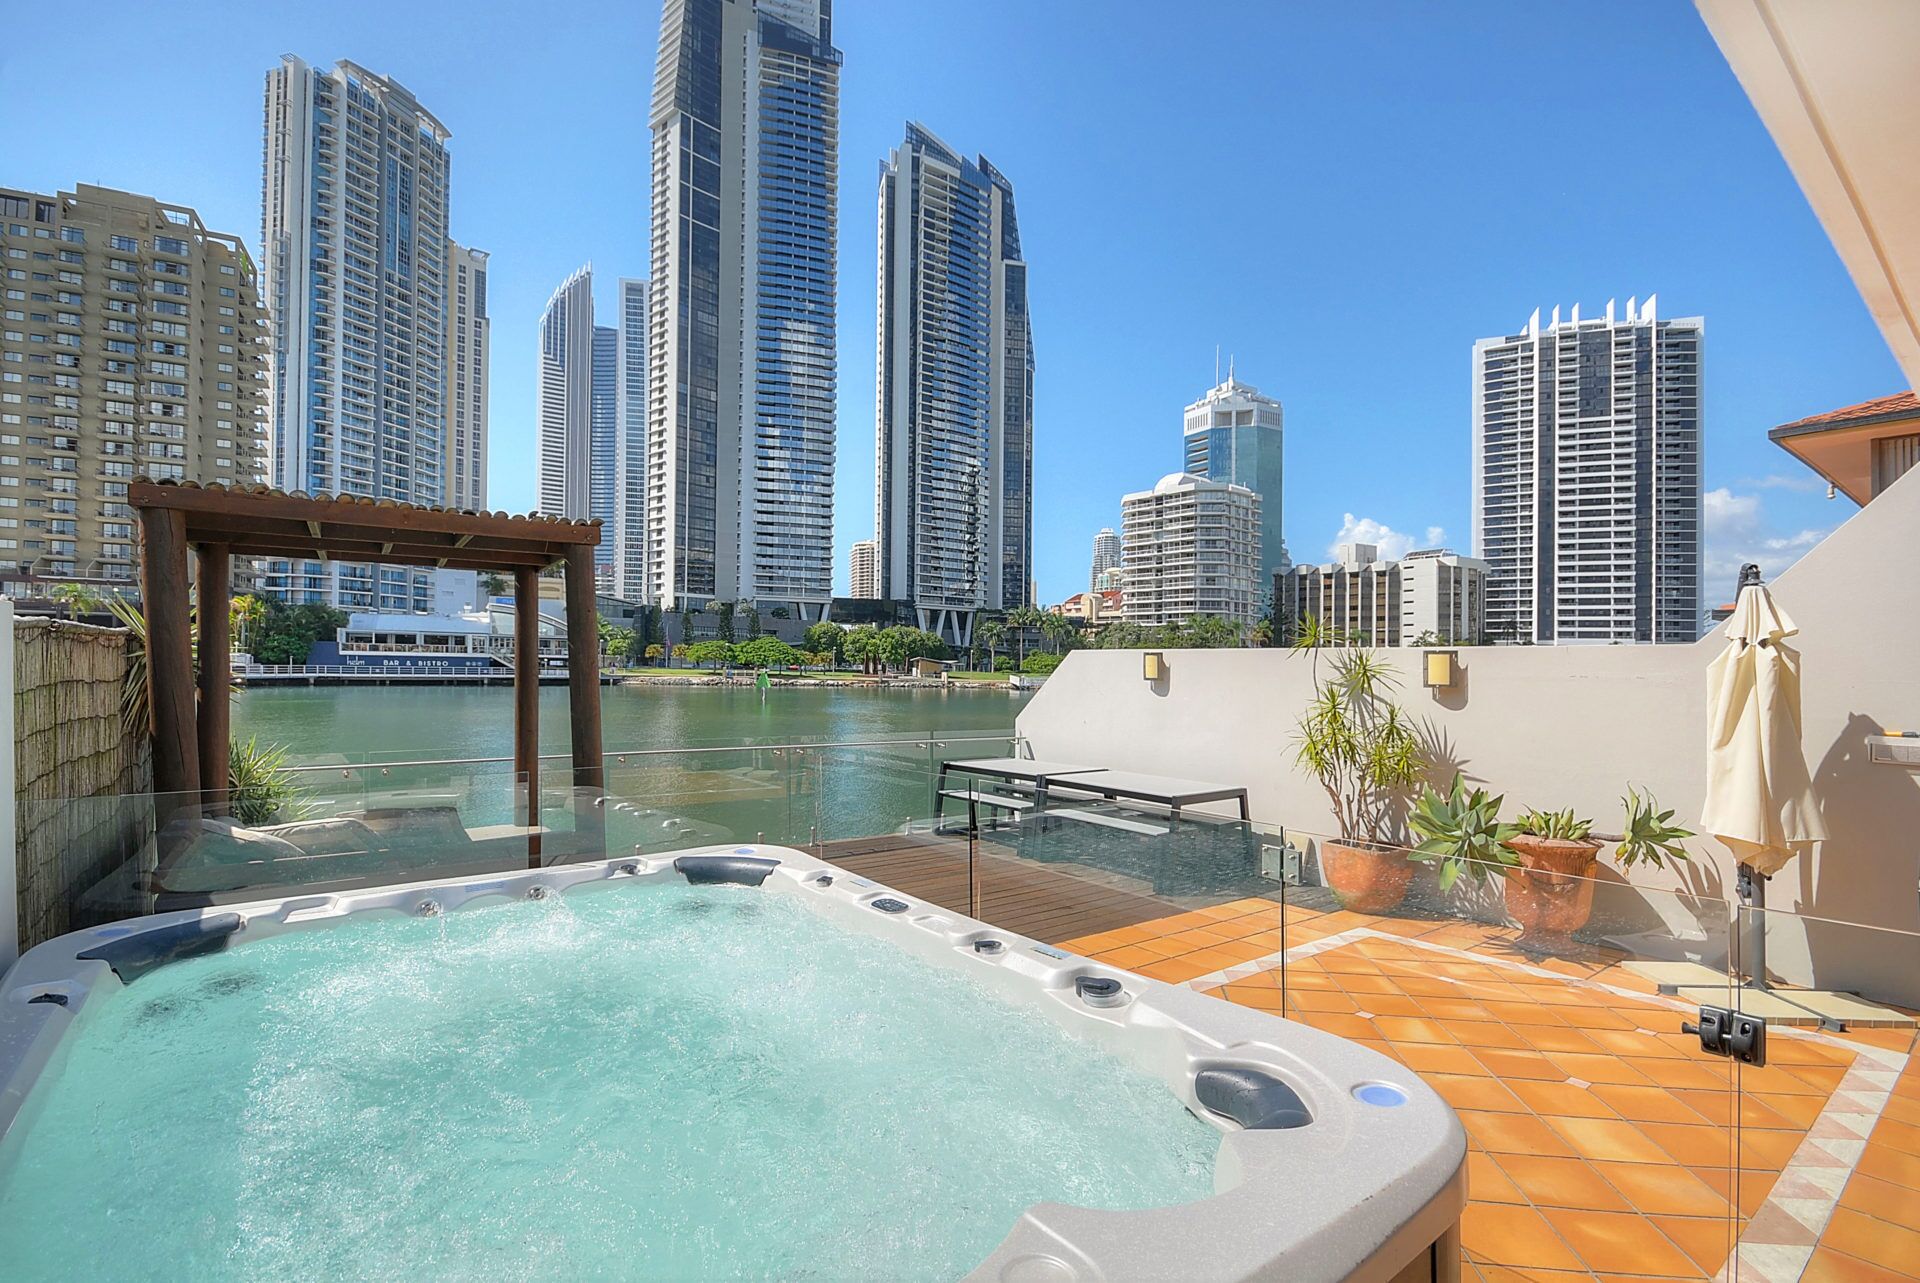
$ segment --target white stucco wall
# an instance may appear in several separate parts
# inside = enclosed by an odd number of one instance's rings
[[[1920,1006],[1920,774],[1868,763],[1864,738],[1882,728],[1920,728],[1920,474],[1916,471],[1859,512],[1770,586],[1800,628],[1804,675],[1803,742],[1832,838],[1817,856],[1790,864],[1769,886],[1769,908],[1782,911],[1769,934],[1770,963],[1786,977]],[[1706,775],[1706,666],[1725,642],[1716,630],[1696,645],[1656,647],[1486,647],[1461,650],[1461,681],[1444,693],[1421,688],[1417,649],[1387,651],[1402,676],[1401,703],[1445,745],[1466,777],[1507,795],[1509,806],[1573,807],[1603,831],[1618,831],[1621,795],[1629,782],[1651,789],[1691,827],[1699,816]],[[1293,727],[1311,692],[1310,656],[1270,650],[1166,652],[1167,679],[1151,685],[1142,679],[1140,651],[1075,651],[1018,717],[1035,756],[1245,784],[1255,818],[1312,833],[1327,833],[1332,823],[1325,795],[1293,761]],[[1719,843],[1700,839],[1686,874],[1642,872],[1633,881],[1650,889],[1680,888],[1735,899],[1733,863]],[[1785,912],[1890,930],[1786,921]],[[1650,898],[1671,918],[1672,896]]]

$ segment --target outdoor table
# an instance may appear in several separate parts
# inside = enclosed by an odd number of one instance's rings
[[[1214,801],[1236,801],[1241,821],[1250,821],[1247,788],[1137,772],[1103,770],[1091,775],[1075,773],[1058,781],[1058,788],[1078,793],[1088,793],[1114,800],[1123,799],[1153,803],[1166,807],[1172,817],[1178,819],[1182,807]]]
[[[1049,780],[1065,776],[1079,778],[1104,772],[1104,768],[1065,763],[1013,758],[994,758],[990,759],[961,759],[944,762],[939,766],[935,805],[936,823],[941,816],[949,771],[1011,782],[1031,784],[1034,788],[1036,808],[1044,808]]]

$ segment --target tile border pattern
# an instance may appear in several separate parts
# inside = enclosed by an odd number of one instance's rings
[[[1733,1254],[1715,1278],[1720,1283],[1795,1283],[1804,1272],[1910,1056],[1889,1049],[1848,1041],[1812,1028],[1769,1027],[1768,1036],[1817,1041],[1853,1054],[1853,1062],[1741,1234]],[[1676,998],[1567,974],[1531,964],[1363,926],[1351,928],[1184,981],[1190,989],[1206,991],[1364,940],[1380,940],[1425,949],[1460,961],[1491,966],[1685,1012],[1693,1008]]]

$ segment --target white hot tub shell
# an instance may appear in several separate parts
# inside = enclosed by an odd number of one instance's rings
[[[1347,1040],[1286,1020],[1078,957],[906,895],[794,849],[726,845],[649,858],[638,857],[166,913],[72,933],[31,949],[0,981],[0,1154],[10,1128],[26,1124],[35,1085],[92,995],[117,988],[165,962],[288,932],[318,930],[353,914],[453,912],[477,903],[662,879],[740,883],[801,900],[840,927],[885,939],[932,965],[960,970],[1009,1003],[1021,1004],[1158,1078],[1188,1109],[1221,1132],[1212,1197],[1163,1209],[1108,1211],[1045,1203],[1027,1208],[1006,1238],[967,1278],[985,1283],[1122,1283],[1129,1280],[1454,1280],[1459,1274],[1458,1224],[1466,1198],[1464,1131],[1450,1107],[1407,1067]]]

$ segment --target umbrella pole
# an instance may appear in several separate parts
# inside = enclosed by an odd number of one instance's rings
[[[1737,870],[1737,889],[1739,898],[1737,940],[1739,968],[1747,974],[1747,987],[1762,991],[1769,990],[1766,961],[1766,878],[1746,863],[1739,863]]]

